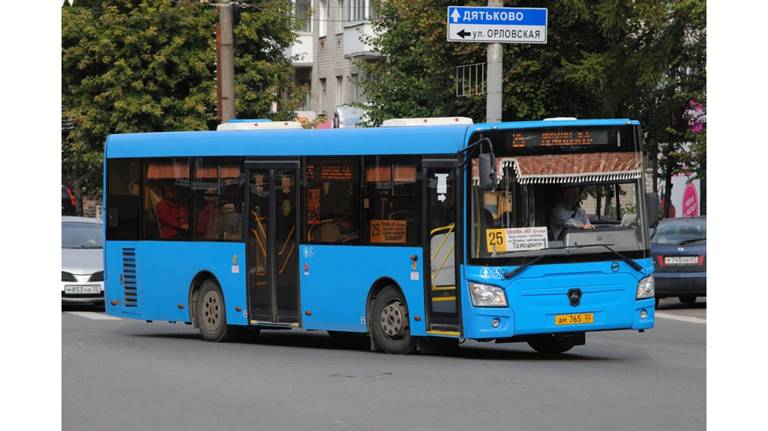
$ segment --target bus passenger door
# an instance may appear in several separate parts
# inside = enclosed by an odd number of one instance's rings
[[[298,221],[298,162],[273,161],[275,162],[246,162],[249,186],[248,191],[248,224],[247,259],[249,307],[249,318],[251,323],[267,322],[292,324],[299,322],[298,307],[298,261],[297,257]]]
[[[460,291],[456,283],[458,271],[457,251],[460,238],[457,231],[457,217],[459,213],[457,209],[457,168],[455,159],[441,160],[432,160],[426,159],[422,162],[424,191],[423,196],[424,231],[423,240],[425,299],[427,319],[427,333],[460,336]]]

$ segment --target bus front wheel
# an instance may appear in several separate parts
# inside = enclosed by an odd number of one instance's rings
[[[231,335],[231,331],[226,322],[226,316],[224,299],[220,289],[217,283],[211,279],[207,279],[202,283],[199,294],[199,299],[197,303],[196,317],[198,326],[203,339],[206,341],[218,342],[227,340]]]
[[[416,340],[410,335],[409,318],[406,302],[400,293],[392,285],[384,288],[374,300],[372,318],[372,334],[377,344],[383,351],[393,354],[409,354],[416,348]]]

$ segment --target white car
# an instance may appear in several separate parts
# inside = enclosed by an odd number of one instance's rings
[[[103,233],[101,220],[93,218],[65,216],[62,219],[62,304],[83,304],[104,305]]]

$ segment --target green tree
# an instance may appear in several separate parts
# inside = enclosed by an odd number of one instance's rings
[[[215,41],[214,33],[218,12],[210,4],[188,1],[138,0],[78,1],[73,6],[64,5],[62,14],[62,115],[74,123],[72,130],[65,131],[62,148],[63,176],[76,181],[88,194],[100,191],[104,142],[109,133],[187,130],[208,130],[216,126]],[[294,39],[289,0],[263,0],[245,6],[235,33],[236,94],[238,114],[245,117],[264,117],[269,115],[271,103],[281,96],[279,88],[293,82],[290,62],[281,55]],[[292,110],[291,100],[284,100],[277,116],[284,117]]]

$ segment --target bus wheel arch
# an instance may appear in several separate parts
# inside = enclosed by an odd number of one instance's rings
[[[407,300],[400,286],[392,279],[388,277],[382,277],[374,283],[369,292],[366,311],[367,325],[371,340],[371,350],[382,350],[388,353],[399,354],[405,354],[413,352],[416,347],[416,338],[410,334],[410,318]]]
[[[392,286],[397,289],[402,296],[402,290],[398,284],[390,277],[385,276],[378,279],[371,285],[366,301],[366,326],[370,334],[373,309],[373,304],[376,298],[385,287]]]
[[[220,284],[214,274],[205,270],[197,273],[194,277],[190,285],[188,298],[189,318],[194,328],[198,328],[198,323],[196,314],[197,312],[200,289],[206,280],[210,279],[220,286]]]

